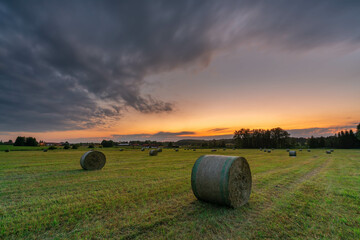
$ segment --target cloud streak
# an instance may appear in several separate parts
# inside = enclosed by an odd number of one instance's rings
[[[353,25],[360,21],[358,1],[177,1],[60,1],[45,1],[37,0],[30,3],[26,1],[0,1],[0,131],[44,131],[84,129],[117,122],[130,108],[145,114],[171,112],[174,107],[171,101],[161,100],[156,96],[146,95],[143,88],[147,76],[176,69],[196,66],[205,67],[217,51],[234,46],[251,43],[282,48],[288,50],[305,50],[337,44],[346,44],[355,48],[359,47],[360,30]]]

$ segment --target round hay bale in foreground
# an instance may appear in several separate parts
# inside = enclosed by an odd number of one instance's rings
[[[195,196],[200,200],[236,208],[241,206],[247,203],[250,197],[252,181],[251,173],[249,165],[245,158],[234,156],[212,155],[204,155],[197,159],[192,169],[191,180],[192,189]]]
[[[289,151],[289,156],[296,156],[296,151]]]
[[[91,150],[93,151],[89,151],[84,154],[83,155],[80,160],[80,164],[84,170],[99,170],[103,168],[106,162],[106,158],[104,154],[101,152]]]
[[[152,149],[154,150],[150,150],[149,152],[149,156],[157,156],[158,152],[159,151]]]

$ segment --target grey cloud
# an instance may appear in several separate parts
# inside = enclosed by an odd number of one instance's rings
[[[210,132],[216,132],[223,131],[228,129],[230,128],[214,128],[207,131]]]
[[[297,129],[293,129],[287,130],[291,135],[293,137],[308,137],[315,136],[313,137],[327,136],[331,136],[343,130],[350,130],[350,129],[354,130],[356,129],[356,125],[346,125],[342,126],[337,126],[326,128],[315,128]]]
[[[184,137],[184,135],[193,135],[196,133],[191,131],[171,132],[164,132],[160,131],[160,132],[153,134],[148,134],[144,133],[140,134],[118,135],[112,135],[113,138],[118,141],[140,140],[144,140],[163,141],[176,141],[181,139],[188,138],[188,136]]]
[[[120,119],[128,106],[142,113],[172,112],[173,105],[154,96],[149,96],[142,93],[145,77],[152,74],[192,66],[206,66],[215,52],[225,47],[252,42],[269,45],[275,45],[285,49],[308,49],[342,43],[358,47],[360,38],[360,29],[356,27],[359,20],[360,1],[190,1],[67,1],[35,0],[33,1],[0,1],[0,131],[38,131],[84,129]]]

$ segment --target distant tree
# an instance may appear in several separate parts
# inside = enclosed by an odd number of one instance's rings
[[[58,148],[55,146],[51,146],[47,149],[52,150],[54,150]]]
[[[95,148],[94,144],[92,143],[90,143],[88,147],[89,148]]]
[[[73,144],[72,147],[72,149],[78,149],[78,144]]]
[[[168,144],[168,148],[172,148],[173,146],[173,142],[169,142]]]
[[[65,149],[70,149],[70,145],[68,141],[67,141],[63,144],[64,148]]]
[[[357,139],[360,140],[360,122],[357,126],[357,130],[356,135]]]
[[[37,143],[36,138],[31,137],[27,137],[25,143],[26,146],[38,146],[38,141]]]
[[[15,141],[14,146],[25,146],[26,142],[26,138],[24,137],[18,136]]]
[[[13,144],[13,141],[10,139],[8,142],[9,145]],[[359,125],[360,125],[360,124],[359,123]]]
[[[114,142],[112,140],[108,140],[107,142],[107,140],[103,140],[101,143],[102,146],[105,147],[113,147],[114,146]]]

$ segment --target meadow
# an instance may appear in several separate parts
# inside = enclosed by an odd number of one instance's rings
[[[126,149],[120,152],[118,148],[100,149],[108,157],[105,167],[99,171],[85,171],[80,168],[79,159],[87,149],[81,148],[76,150],[32,151],[20,151],[0,152],[0,239],[261,239],[360,239],[360,150],[336,150],[331,154],[325,154],[325,150],[299,151],[297,157],[289,157],[285,150],[276,149],[270,154],[255,149],[219,150],[214,153],[209,149],[193,151],[166,149],[157,156],[150,157],[147,151],[142,152],[138,149]],[[253,179],[252,192],[249,202],[241,208],[233,209],[198,201],[192,193],[190,180],[191,170],[196,158],[205,154],[237,155],[245,157],[250,165]]]

